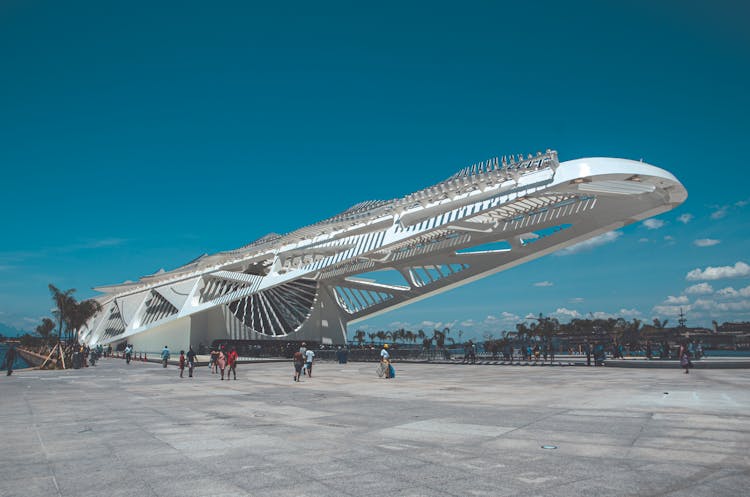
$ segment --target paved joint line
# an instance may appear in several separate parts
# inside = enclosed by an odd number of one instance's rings
[[[26,395],[24,394],[24,401],[32,416],[32,420],[35,432],[41,448],[44,455],[46,464],[56,490],[58,496],[62,497],[62,494],[58,484],[54,470],[50,462],[49,453],[42,439],[39,429],[39,425],[36,420],[36,417]]]

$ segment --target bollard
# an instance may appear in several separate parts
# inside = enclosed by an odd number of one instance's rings
[[[147,355],[147,353],[144,353],[144,362],[148,362]]]

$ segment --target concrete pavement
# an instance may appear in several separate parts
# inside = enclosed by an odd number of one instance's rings
[[[376,378],[373,363],[316,363],[312,378],[294,384],[292,363],[240,364],[238,381],[220,381],[203,366],[193,379],[179,378],[177,368],[105,358],[94,368],[63,371],[25,371],[0,379],[0,420],[2,427],[0,458],[0,496],[261,496],[492,496],[583,495],[736,496],[746,494],[750,481],[750,370],[694,370],[687,376],[677,369],[561,368],[526,368],[396,363],[397,377],[391,381]]]

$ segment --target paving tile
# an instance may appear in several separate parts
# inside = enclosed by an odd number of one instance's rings
[[[240,380],[222,384],[204,372],[188,383],[155,365],[136,363],[127,368],[119,361],[102,361],[98,367],[71,372],[26,372],[0,383],[0,398],[19,400],[0,403],[3,449],[0,453],[0,496],[201,496],[205,495],[320,496],[517,496],[743,495],[750,486],[750,399],[748,370],[707,370],[687,380],[673,371],[608,368],[527,368],[417,364],[401,364],[395,382],[377,381],[370,365],[319,363],[314,379],[292,386],[288,364],[254,364]],[[73,405],[62,399],[83,399]]]

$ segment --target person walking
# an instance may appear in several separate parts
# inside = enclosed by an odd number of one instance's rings
[[[5,361],[5,366],[7,369],[6,377],[12,375],[14,363],[15,362],[17,351],[16,353],[15,345],[11,344],[6,352]]]
[[[302,375],[306,375],[305,363],[306,359],[306,354],[307,350],[305,341],[304,343],[303,341],[300,347],[299,351],[302,356],[303,360]]]
[[[691,354],[687,345],[683,343],[680,345],[679,354],[680,362],[680,366],[685,369],[684,373],[689,375],[689,368],[692,367],[692,363],[690,359]]]
[[[124,350],[125,354],[126,364],[130,364],[132,356],[132,351],[133,353],[132,347],[129,343]]]
[[[186,359],[184,350],[180,350],[179,363],[179,374],[180,378],[183,378],[183,375],[186,364]]]
[[[297,382],[299,382],[302,369],[304,361],[305,360],[301,352],[299,350],[294,353],[293,358],[293,363],[295,371],[293,379]]]
[[[191,379],[193,376],[193,372],[196,362],[196,354],[193,349],[191,345],[186,356],[188,366],[188,370],[189,376]]]
[[[162,365],[163,363],[163,368],[167,368],[168,361],[170,358],[170,352],[167,345],[165,345],[161,353]]]
[[[390,374],[390,354],[388,350],[389,346],[386,342],[383,347],[380,353],[381,358],[381,362],[382,362],[385,368],[385,372],[384,377],[385,379],[389,379],[391,375]]]
[[[238,358],[238,354],[235,347],[233,347],[227,356],[227,363],[228,367],[227,374],[227,380],[229,380],[230,371],[233,375],[233,379],[236,380],[236,365]]]
[[[224,380],[224,375],[226,364],[226,356],[223,351],[223,349],[218,351],[218,356],[216,362],[216,364],[220,371],[221,376],[220,380]]]
[[[305,353],[306,359],[304,368],[308,377],[311,378],[312,374],[312,369],[313,361],[315,354],[311,349],[307,349]]]
[[[218,357],[219,351],[216,349],[212,349],[210,353],[209,363],[209,367],[211,370],[212,374],[216,374],[218,370]]]
[[[587,339],[584,342],[584,349],[586,356],[587,366],[591,366],[591,347]]]

